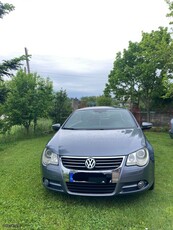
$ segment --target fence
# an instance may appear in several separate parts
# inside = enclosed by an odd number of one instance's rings
[[[158,127],[169,127],[170,120],[173,118],[173,112],[161,113],[152,111],[151,113],[150,111],[150,122],[154,123],[153,124],[153,126]],[[137,112],[135,113],[134,114],[134,115],[138,121],[140,123],[146,121],[148,122],[147,117],[147,112]]]

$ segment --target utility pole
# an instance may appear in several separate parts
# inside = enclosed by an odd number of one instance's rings
[[[29,64],[28,51],[26,47],[25,46],[25,51],[26,61],[27,71],[29,75],[30,73],[30,68]]]

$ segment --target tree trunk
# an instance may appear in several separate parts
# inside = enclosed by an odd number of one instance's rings
[[[26,130],[27,135],[29,135],[30,122],[26,123],[25,122],[24,126]]]
[[[37,123],[37,119],[35,117],[34,119],[34,134],[36,131]]]

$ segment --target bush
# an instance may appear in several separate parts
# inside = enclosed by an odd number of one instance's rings
[[[32,123],[29,132],[30,133],[26,133],[26,129],[22,126],[14,125],[16,126],[11,127],[11,130],[6,132],[5,134],[1,134],[0,137],[0,141],[2,144],[5,143],[13,142],[13,141],[26,139],[34,137],[42,136],[49,133],[52,133],[53,131],[51,126],[52,126],[51,120],[49,119],[40,119],[38,122],[37,128],[35,132],[34,131],[34,126]]]

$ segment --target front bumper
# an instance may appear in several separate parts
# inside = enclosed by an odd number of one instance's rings
[[[72,170],[68,169],[63,166],[61,160],[59,166],[54,165],[50,165],[46,166],[42,165],[42,173],[43,185],[47,188],[56,191],[62,192],[73,195],[90,196],[112,196],[122,194],[128,194],[133,193],[142,192],[149,189],[153,185],[154,181],[154,162],[150,160],[148,164],[144,167],[132,166],[125,166],[125,157],[122,164],[122,166],[114,170],[93,171],[91,170]]]

